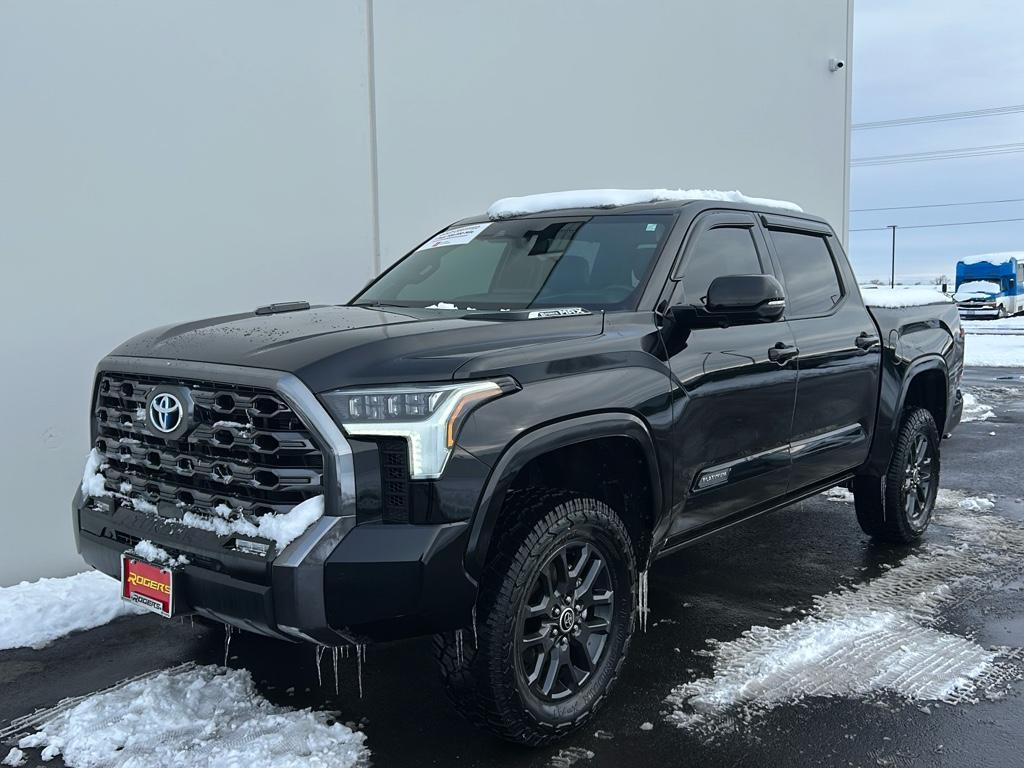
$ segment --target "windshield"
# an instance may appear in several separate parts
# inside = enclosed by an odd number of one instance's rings
[[[640,293],[672,223],[673,214],[551,218],[532,218],[454,226],[436,235],[398,263],[354,299],[353,303],[469,309],[522,309],[536,307],[581,307],[589,309],[634,309]]]

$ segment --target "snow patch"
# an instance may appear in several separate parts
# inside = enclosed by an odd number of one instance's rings
[[[982,421],[995,418],[995,414],[991,406],[979,402],[973,393],[963,392],[963,405],[962,422],[978,421]]]
[[[89,454],[84,468],[81,489],[83,496],[96,498],[111,495],[104,485],[105,479],[102,472],[108,465],[104,462],[104,458],[97,449],[93,448]]]
[[[172,557],[167,551],[147,540],[142,540],[137,543],[133,549],[134,554],[147,561],[153,563],[162,564],[174,567],[190,564],[188,558],[183,555]]]
[[[988,589],[988,577],[997,572],[1002,578],[1024,571],[1024,525],[996,516],[965,514],[975,503],[989,509],[991,501],[947,491],[943,503],[947,507],[955,503],[958,514],[944,515],[936,522],[952,532],[952,545],[928,544],[880,577],[815,598],[806,617],[778,628],[755,626],[730,642],[710,641],[709,655],[714,658],[714,675],[677,685],[667,697],[667,721],[709,737],[782,704],[793,703],[811,696],[869,698],[889,693],[911,702],[943,701],[954,705],[1002,695],[1007,683],[1024,675],[1024,655],[1017,649],[985,649],[969,638],[941,630],[940,608],[967,592]]]
[[[582,760],[591,760],[595,757],[595,753],[591,750],[580,747],[569,747],[560,749],[549,761],[548,764],[552,768],[569,768],[575,765]]]
[[[306,500],[297,505],[285,514],[267,514],[257,518],[256,524],[238,515],[228,505],[220,505],[214,510],[220,517],[211,517],[187,511],[178,522],[187,526],[213,532],[222,536],[235,534],[269,539],[277,544],[278,552],[282,551],[324,514],[324,497],[320,495]]]
[[[707,200],[765,206],[798,212],[803,210],[793,202],[745,196],[738,191],[663,189],[588,189],[536,194],[527,196],[503,198],[493,203],[487,211],[488,217],[493,221],[531,213],[578,208],[609,208],[633,204],[673,201]]]
[[[59,638],[76,631],[89,629],[103,625],[121,616],[145,613],[144,609],[121,599],[119,582],[98,571],[89,571],[63,578],[44,578],[34,582],[23,582],[13,586],[0,588],[0,650],[24,647],[39,649]]]
[[[952,303],[952,299],[934,288],[921,287],[891,288],[862,287],[861,293],[865,304],[871,307],[888,308],[902,308],[944,303]]]
[[[176,768],[182,765],[221,766],[273,766],[277,768],[306,768],[311,765],[344,768],[368,763],[369,755],[364,735],[336,722],[326,713],[275,706],[258,694],[248,671],[190,664],[121,683],[108,690],[62,704],[32,720],[36,731],[18,740],[19,749],[40,748],[44,760],[60,754],[65,764],[74,768],[98,768],[114,765],[144,765],[150,768]]]
[[[1024,259],[1024,251],[1011,251],[1009,252],[999,252],[970,256],[960,259],[961,263],[968,264],[989,263],[995,265],[1003,264],[1015,258],[1019,260]]]
[[[439,301],[434,304],[430,305],[424,308],[433,309],[456,310],[459,309],[457,305],[447,302]]]
[[[968,333],[965,342],[965,349],[964,364],[970,366],[997,367],[1024,367],[1024,335],[1014,334],[982,334]]]
[[[12,766],[16,767],[24,765],[27,759],[24,752],[16,747],[11,749],[0,764],[8,766]]]
[[[982,280],[968,280],[961,284],[961,285],[953,295],[953,298],[958,301],[963,301],[972,298],[984,298],[991,297],[1001,292],[1001,287],[998,283]]]

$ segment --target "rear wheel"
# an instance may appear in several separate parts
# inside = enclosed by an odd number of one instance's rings
[[[508,740],[533,745],[547,743],[581,725],[599,708],[611,690],[626,654],[633,627],[636,575],[632,544],[621,518],[603,502],[559,491],[533,490],[516,494],[502,513],[515,522],[496,542],[497,551],[482,578],[476,632],[436,637],[435,650],[449,697],[457,709],[473,722]]]
[[[896,543],[910,543],[920,538],[930,523],[938,488],[940,463],[938,431],[931,413],[925,409],[917,408],[905,411],[885,477],[865,476],[854,478],[853,489],[858,521],[864,531],[878,540]]]

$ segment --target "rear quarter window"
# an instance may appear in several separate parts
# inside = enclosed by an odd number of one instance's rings
[[[771,230],[770,235],[782,269],[787,303],[787,316],[791,319],[824,315],[832,311],[842,298],[843,291],[835,261],[825,237],[819,235],[778,230]]]

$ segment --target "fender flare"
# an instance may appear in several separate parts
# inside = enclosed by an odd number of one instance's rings
[[[572,417],[539,427],[523,434],[510,444],[495,464],[482,491],[472,523],[465,558],[466,571],[477,580],[483,570],[490,545],[499,520],[507,489],[522,468],[535,458],[557,449],[608,437],[624,437],[634,441],[643,453],[647,465],[656,519],[662,507],[663,493],[660,468],[653,438],[645,422],[635,415],[623,412],[606,412],[583,416]]]
[[[932,370],[940,371],[948,383],[948,367],[943,355],[936,353],[930,353],[911,362],[899,382],[898,394],[891,406],[892,410],[886,407],[885,398],[886,386],[883,382],[874,438],[868,461],[859,473],[864,474],[884,474],[889,463],[893,448],[894,441],[900,427],[900,416],[903,411],[911,383],[918,374]],[[883,377],[896,378],[899,374],[899,369],[883,371]],[[949,412],[949,392],[943,392],[947,417]],[[945,425],[936,424],[941,434]]]
[[[912,362],[908,368],[901,385],[900,394],[894,414],[893,431],[898,430],[899,426],[899,415],[903,410],[911,383],[918,374],[931,370],[939,370],[943,375],[944,381],[949,382],[948,366],[942,355],[937,353],[931,353]],[[947,415],[949,411],[949,395],[948,388],[943,391],[943,398]],[[937,423],[937,428],[942,432],[944,425]]]

